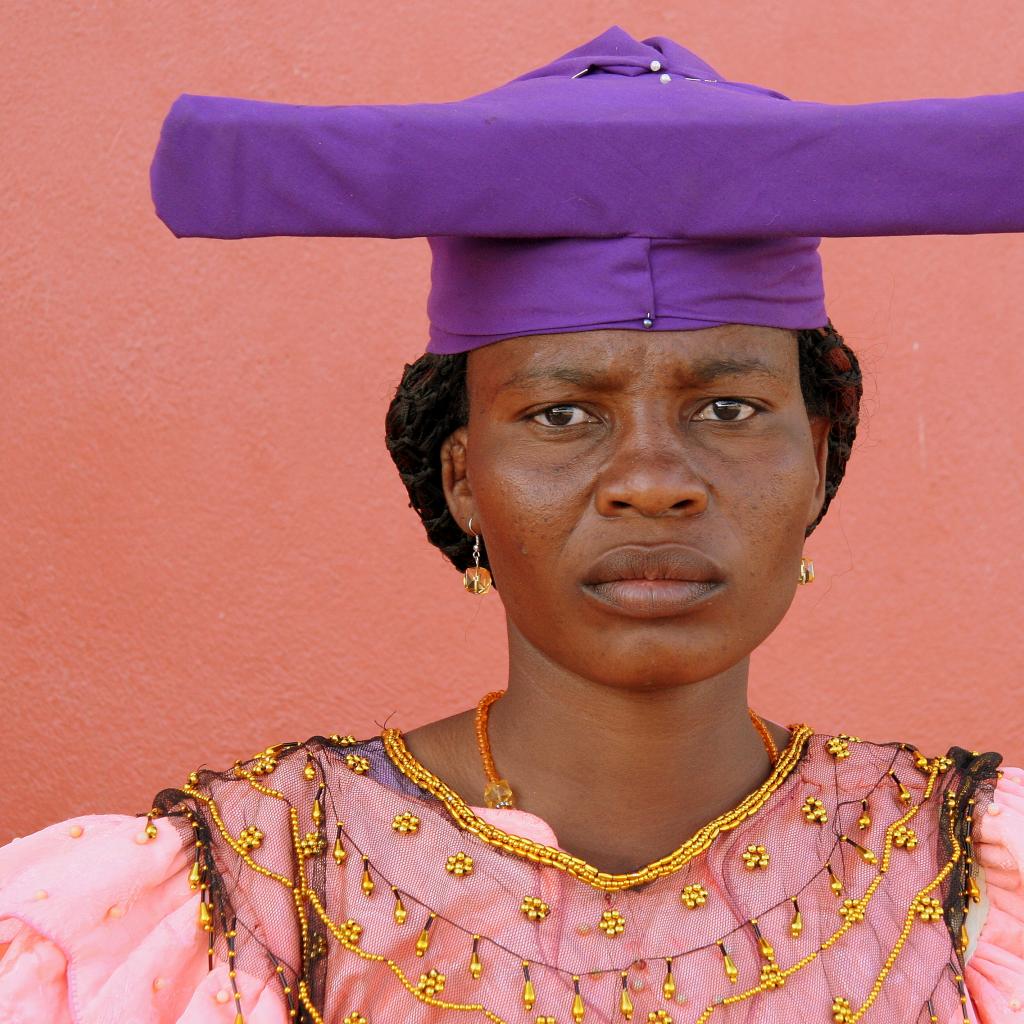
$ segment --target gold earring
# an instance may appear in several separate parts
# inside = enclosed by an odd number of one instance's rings
[[[465,570],[463,577],[463,583],[466,590],[474,594],[481,595],[485,594],[490,590],[492,583],[491,573],[480,565],[480,557],[481,539],[479,534],[472,532],[472,516],[470,516],[467,528],[474,536],[473,554],[474,566]]]
[[[813,581],[815,577],[813,561],[803,557],[801,558],[800,575],[798,581],[799,585],[804,585],[809,584]]]

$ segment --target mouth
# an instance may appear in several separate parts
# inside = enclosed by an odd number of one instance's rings
[[[718,592],[724,584],[717,582],[678,580],[633,580],[613,581],[595,584],[583,584],[583,591],[601,603],[627,616],[637,618],[656,618],[677,616],[683,614]]]
[[[724,588],[723,573],[717,564],[701,552],[688,546],[672,545],[633,545],[616,548],[602,555],[586,574],[581,584],[584,594],[607,609],[635,618],[661,618],[681,615],[709,600]]]

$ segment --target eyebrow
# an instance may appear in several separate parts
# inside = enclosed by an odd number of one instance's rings
[[[704,386],[724,377],[747,376],[757,376],[785,384],[789,383],[788,379],[779,369],[756,357],[727,357],[711,356],[693,361],[678,374],[678,379]],[[602,374],[571,366],[555,365],[522,370],[509,377],[501,386],[502,390],[520,388],[535,384],[550,382],[559,382],[587,387],[597,390],[612,390],[616,385]]]

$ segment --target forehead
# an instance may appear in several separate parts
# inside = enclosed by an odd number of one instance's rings
[[[640,381],[679,379],[705,384],[720,376],[758,375],[778,378],[781,383],[798,379],[798,354],[795,331],[750,325],[726,325],[690,331],[605,330],[525,336],[494,343],[469,352],[467,368],[469,387],[479,393],[540,384],[546,379],[581,382],[599,380],[605,385],[627,387]]]

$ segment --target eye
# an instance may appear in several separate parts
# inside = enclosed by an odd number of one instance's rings
[[[587,419],[588,414],[578,406],[572,405],[555,405],[542,410],[531,417],[531,420],[545,426],[559,427],[574,426],[593,420],[593,418]]]
[[[700,420],[707,420],[711,422],[736,422],[748,419],[759,410],[750,403],[732,398],[725,398],[712,401],[702,408],[701,413],[710,409],[715,409],[715,418],[709,418],[699,414],[694,418]],[[742,407],[751,410],[745,415],[740,415]]]

